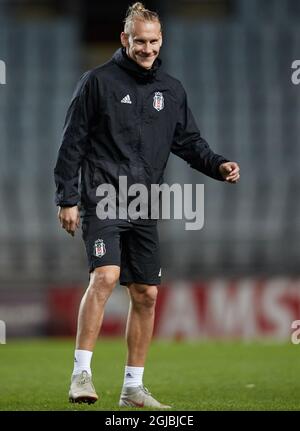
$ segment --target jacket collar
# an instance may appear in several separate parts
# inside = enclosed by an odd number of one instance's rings
[[[138,65],[135,61],[128,57],[126,53],[125,48],[120,48],[113,54],[112,60],[120,66],[138,79],[144,81],[152,81],[154,80],[159,69],[161,65],[161,61],[158,57],[154,62],[151,69],[146,69]]]

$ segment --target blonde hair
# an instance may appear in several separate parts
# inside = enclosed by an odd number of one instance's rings
[[[145,6],[140,2],[136,2],[128,8],[124,22],[125,23],[124,28],[124,32],[129,35],[132,29],[132,24],[135,19],[138,19],[144,21],[149,21],[151,22],[156,21],[160,23],[161,26],[161,22],[158,13],[149,10],[145,8]]]

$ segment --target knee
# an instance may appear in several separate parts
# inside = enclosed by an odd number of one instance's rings
[[[138,287],[134,286],[134,287],[130,289],[130,294],[132,302],[135,307],[147,309],[152,309],[155,307],[158,290],[156,286],[148,286],[144,285]]]
[[[95,292],[98,296],[102,296],[106,299],[110,294],[114,288],[118,280],[119,276],[119,270],[108,268],[102,267],[100,268],[96,268],[91,274],[90,280],[89,289]]]

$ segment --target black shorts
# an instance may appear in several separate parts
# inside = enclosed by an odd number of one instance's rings
[[[159,241],[157,229],[157,224],[143,224],[125,220],[101,220],[94,216],[85,216],[82,221],[82,229],[89,265],[89,271],[91,272],[97,267],[109,265],[116,265],[120,267],[120,284],[125,285],[132,283],[138,283],[152,285],[156,285],[160,284],[161,276]]]

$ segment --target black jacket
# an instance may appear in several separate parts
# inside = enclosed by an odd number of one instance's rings
[[[104,183],[113,184],[118,191],[119,176],[127,176],[129,186],[134,183],[142,183],[150,190],[151,184],[161,184],[170,152],[187,161],[191,167],[217,180],[222,180],[218,169],[219,165],[227,160],[213,152],[201,136],[187,102],[186,94],[180,82],[160,70],[161,61],[157,59],[150,71],[141,67],[127,56],[123,49],[119,49],[107,63],[85,73],[80,80],[76,88],[67,113],[62,140],[55,169],[56,195],[56,204],[62,206],[72,206],[80,203],[85,214],[94,213],[96,205],[100,198],[96,196],[97,186]],[[81,184],[80,191],[78,186],[81,167]]]

